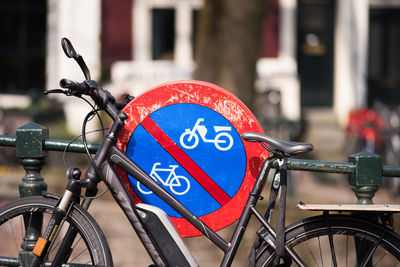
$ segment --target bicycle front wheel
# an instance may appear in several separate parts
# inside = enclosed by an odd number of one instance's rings
[[[400,235],[393,231],[377,223],[372,222],[352,216],[346,215],[328,215],[308,218],[298,222],[288,227],[286,231],[286,244],[294,250],[307,266],[362,266],[363,262],[367,266],[400,266]],[[256,251],[256,266],[271,266],[275,257],[275,251],[264,241]],[[294,262],[290,266],[297,266]]]
[[[29,266],[33,255],[31,252],[35,245],[37,237],[42,235],[49,223],[54,208],[58,200],[43,197],[26,197],[12,202],[0,208],[0,266]],[[47,255],[45,255],[45,264],[42,266],[52,266],[53,261],[56,256],[62,258],[63,266],[88,266],[92,265],[101,266],[112,266],[112,259],[110,251],[104,235],[97,224],[91,216],[79,206],[75,205],[69,213],[54,239]],[[63,255],[57,255],[63,240],[69,238],[64,235],[73,228],[74,236],[74,240],[68,248],[64,249]]]

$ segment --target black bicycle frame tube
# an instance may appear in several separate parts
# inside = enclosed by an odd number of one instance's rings
[[[231,240],[231,248],[224,256],[221,266],[230,266],[236,253],[244,233],[246,229],[252,213],[251,212],[252,207],[255,207],[264,186],[273,162],[273,158],[268,158],[264,163],[259,173],[255,183],[247,201],[244,209],[237,224]]]

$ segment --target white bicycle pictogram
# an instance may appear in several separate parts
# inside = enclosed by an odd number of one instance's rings
[[[208,131],[204,125],[199,124],[204,121],[204,118],[199,118],[192,129],[185,129],[184,133],[181,134],[180,139],[180,143],[184,148],[189,149],[194,149],[199,143],[199,138],[198,134],[199,134],[203,142],[209,143],[213,143],[218,150],[222,151],[226,151],[230,149],[233,145],[233,140],[232,136],[228,133],[232,128],[228,126],[214,126],[214,131],[217,133],[214,139],[206,139],[206,135]]]
[[[160,168],[161,162],[156,162],[153,166],[150,175],[155,181],[161,183],[164,187],[168,187],[174,194],[179,195],[184,195],[189,191],[190,187],[190,183],[188,179],[184,176],[180,175],[176,175],[175,171],[180,165],[169,165],[169,168]],[[138,180],[137,185],[138,190],[143,194],[150,194],[153,192],[143,186]],[[165,180],[158,174],[161,172],[167,172],[167,177]]]

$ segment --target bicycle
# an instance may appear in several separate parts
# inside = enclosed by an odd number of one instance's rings
[[[380,101],[375,100],[371,108],[366,108],[352,111],[349,115],[349,121],[346,127],[346,135],[345,150],[347,154],[351,154],[355,152],[364,150],[370,152],[384,155],[384,163],[391,165],[398,165],[400,162],[400,143],[399,124],[400,120],[399,109],[398,107],[393,107]],[[400,192],[400,183],[398,179],[387,179],[385,182],[385,186],[392,196],[397,196]]]
[[[390,223],[392,214],[400,209],[371,209],[368,214],[332,214],[332,212],[365,211],[364,207],[332,206],[309,206],[301,203],[299,208],[321,210],[323,215],[307,218],[285,228],[285,219],[287,159],[313,150],[312,144],[281,140],[258,133],[248,132],[242,134],[242,138],[249,142],[257,142],[271,153],[263,164],[230,240],[226,241],[194,215],[120,150],[116,146],[117,138],[126,116],[121,110],[123,105],[117,103],[110,93],[100,88],[95,81],[91,80],[89,71],[81,56],[77,54],[69,40],[64,38],[61,43],[67,56],[76,60],[85,74],[86,81],[80,83],[62,79],[60,84],[63,89],[50,90],[46,93],[62,93],[68,96],[76,96],[89,95],[99,108],[103,110],[112,118],[113,122],[94,158],[87,152],[91,164],[82,180],[80,169],[70,168],[67,172],[68,183],[62,197],[44,191],[41,196],[23,198],[5,205],[0,210],[0,232],[3,236],[1,240],[9,240],[18,247],[17,237],[23,237],[22,251],[0,256],[0,266],[113,266],[112,257],[106,240],[100,228],[87,210],[91,203],[98,193],[98,183],[104,182],[121,208],[156,266],[198,266],[164,212],[158,208],[143,203],[135,205],[132,199],[116,173],[114,166],[117,166],[132,176],[172,207],[211,241],[216,246],[225,253],[220,266],[231,266],[251,216],[255,216],[261,225],[249,257],[250,265],[259,266],[321,266],[320,262],[335,266],[343,266],[339,260],[352,261],[349,265],[368,266],[377,263],[387,266],[393,266],[400,261],[400,236],[392,228]],[[277,168],[276,174],[272,176],[271,190],[265,216],[256,209],[257,202],[262,199],[261,194],[267,181],[268,173]],[[278,219],[276,231],[272,226],[270,221],[279,194]],[[86,123],[97,111],[91,111],[83,122],[83,141],[86,145],[85,131]],[[35,229],[41,229],[43,224],[43,229],[38,240],[32,240]],[[380,223],[370,219],[371,214],[380,218]],[[84,198],[80,202],[81,188],[85,188]]]

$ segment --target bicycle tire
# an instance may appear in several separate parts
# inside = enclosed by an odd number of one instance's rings
[[[0,266],[29,266],[29,263],[23,262],[21,255],[32,253],[25,251],[34,249],[35,241],[23,242],[32,239],[30,230],[25,229],[33,229],[34,224],[39,225],[36,229],[39,229],[41,235],[45,229],[50,218],[54,208],[57,203],[57,199],[49,198],[41,196],[25,197],[9,203],[0,208],[0,240],[10,242],[0,242]],[[46,258],[44,266],[50,266],[52,259],[55,255],[67,229],[72,225],[78,233],[73,244],[72,249],[67,257],[68,263],[100,266],[113,266],[111,253],[105,237],[99,226],[90,214],[79,205],[74,205],[71,211],[67,216],[65,221],[60,229],[59,234],[55,237],[49,252]],[[31,247],[23,251],[22,247]]]
[[[366,251],[382,237],[372,257],[368,262],[367,266],[400,266],[400,235],[383,225],[349,215],[323,215],[305,219],[293,224],[286,229],[286,245],[292,248],[308,266],[335,266],[328,237],[328,222],[333,238],[333,243],[335,258],[337,262],[337,266],[359,266],[362,259],[357,259],[357,252],[359,255],[361,250]],[[257,249],[255,254],[256,266],[272,266],[275,256],[275,251],[270,245],[263,241]],[[289,266],[298,266],[294,262]],[[360,241],[366,241],[361,244]]]

